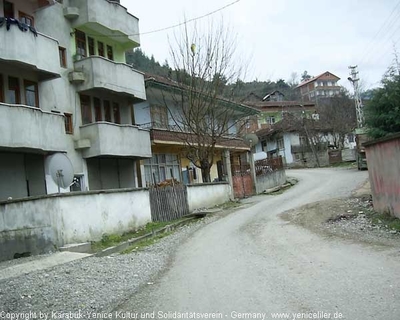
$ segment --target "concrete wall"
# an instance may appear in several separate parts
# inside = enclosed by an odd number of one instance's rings
[[[264,175],[260,175],[256,177],[256,192],[257,194],[261,193],[267,189],[271,188],[285,184],[286,180],[286,177],[285,170],[278,170],[266,174]]]
[[[366,155],[368,166],[369,177],[373,200],[373,205],[375,210],[381,213],[389,213],[394,216],[400,218],[400,133],[392,136],[378,140],[373,141],[366,144]]]
[[[228,183],[220,183],[211,183],[192,185],[187,186],[189,209],[190,213],[194,210],[201,208],[209,208],[229,201],[230,187]]]
[[[147,190],[124,189],[105,192],[72,193],[63,195],[40,197],[22,201],[0,202],[0,261],[14,258],[15,253],[30,252],[34,254],[44,253],[66,244],[97,240],[100,240],[103,234],[121,234],[144,225],[151,221],[149,194]]]

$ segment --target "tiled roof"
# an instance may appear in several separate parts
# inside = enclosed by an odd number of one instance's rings
[[[333,76],[337,78],[339,80],[340,78],[328,71],[326,71],[322,73],[305,81],[302,82],[298,85],[295,87],[297,88],[301,87],[318,79],[327,73],[328,73]]]
[[[145,83],[151,85],[151,83],[159,84],[180,90],[190,89],[188,87],[174,80],[160,76],[146,73],[145,76]],[[227,99],[223,97],[216,98],[223,104],[228,104],[239,112],[243,113],[243,116],[254,115],[260,112],[257,109],[251,106],[235,101]]]

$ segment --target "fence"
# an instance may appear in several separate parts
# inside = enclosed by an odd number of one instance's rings
[[[283,164],[282,157],[277,157],[279,158],[272,158],[261,160],[255,161],[255,168],[256,176],[266,175],[267,174],[278,170],[282,170],[283,168]]]
[[[189,209],[187,191],[187,187],[182,184],[171,184],[173,185],[159,186],[155,185],[155,186],[150,187],[149,191],[150,197],[150,204],[152,221],[169,221],[181,218],[189,213]]]

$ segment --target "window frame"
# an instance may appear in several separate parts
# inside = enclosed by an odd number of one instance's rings
[[[115,124],[121,124],[121,120],[120,107],[119,103],[116,102],[112,102],[112,113],[113,119]]]
[[[284,144],[284,138],[282,137],[283,138],[279,138],[277,141],[277,147],[279,150],[283,150],[285,149]]]
[[[59,52],[60,66],[63,68],[67,68],[66,53],[66,48],[59,46]]]
[[[26,25],[34,27],[35,26],[34,17],[30,15],[25,13],[26,12],[19,11],[18,14],[20,22],[25,23]],[[27,19],[31,21],[31,23],[29,24],[23,21],[23,19]]]
[[[108,59],[113,61],[114,60],[113,47],[110,45],[106,45],[106,49],[107,57]]]
[[[111,102],[108,100],[103,100],[104,116],[104,121],[112,123],[112,115]]]
[[[88,36],[87,38],[88,48],[88,52],[89,56],[93,56],[96,55],[95,41],[94,38]]]
[[[10,91],[14,91],[15,102],[9,103],[14,104],[21,104],[21,90],[20,79],[15,77],[9,76],[8,77],[8,88],[7,97],[9,92]],[[17,82],[17,87],[14,88],[14,87],[10,85],[10,81],[11,79],[15,79]]]
[[[11,2],[6,0],[3,0],[3,9],[4,17],[9,18],[15,18],[15,10],[14,3]],[[11,6],[12,10],[12,14],[11,15],[7,15],[6,8],[6,4],[12,5]]]
[[[0,76],[0,102],[4,103],[5,102],[4,87],[3,75],[1,73]]]
[[[102,108],[101,99],[96,97],[93,97],[93,103],[95,119],[95,122],[99,122],[103,121],[102,114]]]
[[[66,134],[73,134],[73,114],[69,113],[64,113],[65,129]]]
[[[75,30],[75,36],[76,50],[76,54],[80,55],[83,57],[87,57],[87,41],[85,32],[79,30]],[[80,49],[82,50],[79,50]]]
[[[39,108],[39,98],[38,83],[33,81],[24,79],[23,81],[24,87],[24,92],[25,104],[29,106]],[[28,86],[32,86],[33,84],[34,90],[29,92],[33,92],[35,96],[35,105],[33,106],[29,104],[28,103],[28,98],[27,91]]]
[[[82,124],[83,125],[93,123],[92,111],[91,106],[91,98],[90,96],[81,94],[80,97],[81,114],[82,120],[81,118]],[[86,117],[90,119],[88,122],[85,121]]]
[[[98,51],[98,55],[102,57],[105,57],[104,44],[103,42],[99,41],[97,41]]]

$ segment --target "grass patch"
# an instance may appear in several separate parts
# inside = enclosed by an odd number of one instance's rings
[[[134,244],[123,251],[122,250],[121,254],[128,254],[135,251],[139,251],[149,246],[154,244],[159,241],[159,240],[172,234],[173,232],[174,231],[170,231],[168,232],[164,232],[150,238],[134,243]]]
[[[99,241],[91,242],[92,249],[95,253],[102,250],[119,244],[119,243],[127,241],[131,239],[136,238],[160,229],[168,225],[184,220],[184,219],[177,220],[166,222],[153,222],[149,223],[145,226],[135,231],[128,232],[121,235],[113,234],[109,235],[105,234],[101,237],[103,238]]]
[[[382,225],[389,229],[390,230],[395,230],[399,232],[400,232],[400,219],[397,218],[392,216],[388,213],[384,214],[382,214],[375,212],[373,212],[369,214],[368,215],[374,225]]]
[[[217,205],[213,208],[216,208],[224,210],[236,208],[241,206],[242,204],[240,202],[236,201],[229,201],[219,205]]]
[[[356,167],[356,163],[354,162],[338,162],[340,163],[335,163],[329,166],[330,167],[337,168],[341,168],[341,167],[345,168]]]

